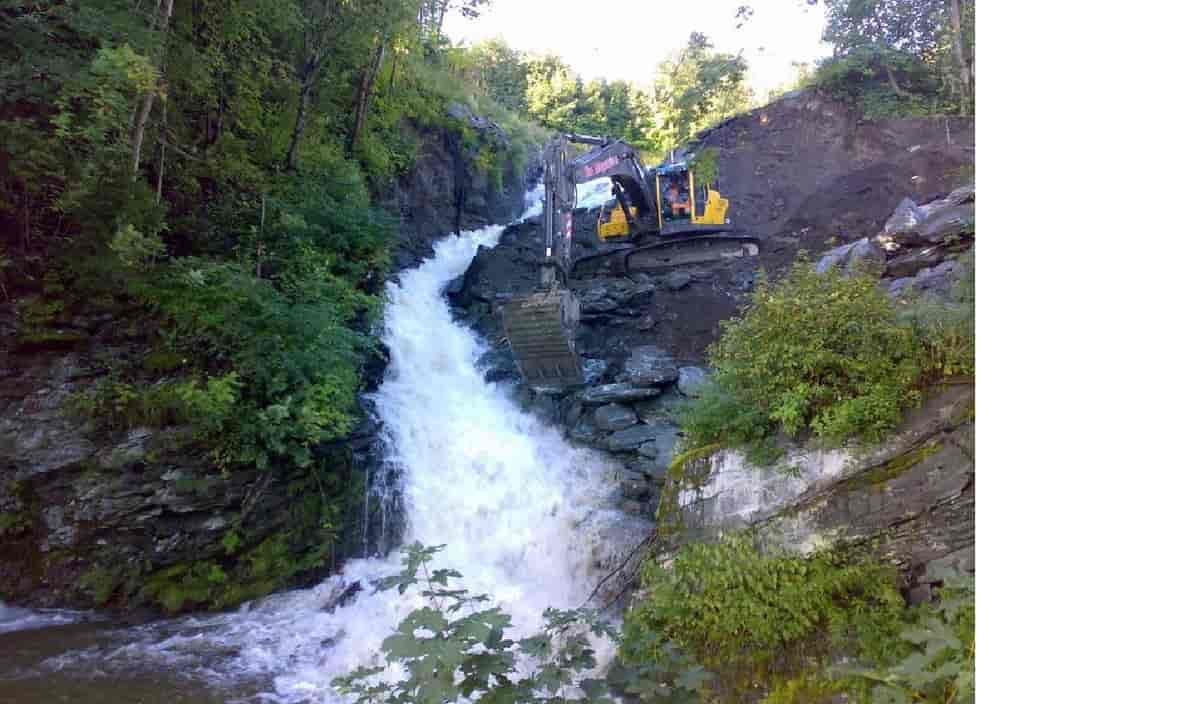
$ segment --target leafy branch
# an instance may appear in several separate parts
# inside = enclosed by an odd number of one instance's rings
[[[428,604],[409,613],[380,646],[385,665],[361,668],[333,681],[338,692],[355,696],[358,704],[449,704],[466,698],[484,704],[533,704],[569,702],[614,703],[612,691],[642,694],[644,702],[681,703],[698,701],[698,691],[710,675],[677,654],[669,671],[660,665],[647,664],[613,669],[605,679],[592,676],[599,664],[595,645],[603,640],[616,641],[621,637],[614,625],[600,620],[598,611],[545,609],[541,631],[520,639],[511,638],[512,618],[497,607],[484,607],[489,597],[456,586],[462,575],[453,569],[430,569],[430,563],[443,546],[428,547],[418,543],[405,547],[403,572],[374,582],[376,592],[395,589],[402,594],[415,587]],[[381,677],[389,665],[402,667],[403,677],[394,680]]]

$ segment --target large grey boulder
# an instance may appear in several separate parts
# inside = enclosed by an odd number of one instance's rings
[[[664,424],[652,424],[640,427],[648,428],[646,434],[651,439],[638,445],[636,451],[641,459],[637,464],[637,468],[657,483],[661,483],[666,479],[667,471],[675,457],[675,453],[681,436],[678,429],[674,425]]]
[[[651,399],[634,403],[633,407],[641,420],[647,423],[672,423],[679,409],[688,399],[675,389],[668,387],[662,394]]]
[[[609,310],[624,306],[638,306],[649,302],[653,296],[655,288],[654,283],[647,281],[632,281],[621,278],[600,280],[581,295],[581,307],[585,309],[589,307],[596,308],[607,308],[611,304]]]
[[[866,237],[831,250],[822,256],[815,265],[815,269],[818,273],[822,273],[834,267],[838,267],[850,269],[857,267],[882,267],[885,261],[885,253],[883,247],[874,240]]]
[[[580,309],[581,313],[607,313],[616,310],[619,306],[616,301],[600,292],[590,292],[580,299]]]
[[[632,408],[619,404],[611,403],[599,407],[594,411],[593,419],[597,428],[607,431],[618,431],[634,425],[638,422],[638,417]]]
[[[914,233],[924,217],[919,205],[912,199],[905,197],[898,205],[885,223],[881,237],[897,240],[908,233]]]
[[[944,247],[930,246],[905,252],[889,260],[885,269],[885,275],[889,278],[898,278],[915,276],[921,270],[941,263],[949,254]]]
[[[963,264],[954,260],[947,260],[933,267],[921,270],[914,278],[914,287],[921,291],[931,291],[945,295],[950,293],[954,285],[963,275],[965,268]]]
[[[658,347],[648,345],[634,348],[625,366],[626,373],[631,383],[638,386],[647,386],[667,384],[675,381],[680,374],[676,364],[666,351]]]
[[[915,282],[915,277],[908,276],[895,279],[888,284],[887,295],[892,298],[898,298],[904,296],[912,289]]]
[[[652,398],[660,394],[661,390],[654,387],[640,387],[624,382],[596,386],[585,389],[579,398],[584,404],[603,404],[617,402],[630,402]]]
[[[920,242],[931,244],[945,242],[966,234],[974,234],[974,207],[973,203],[946,208],[936,212],[920,224],[916,231]]]
[[[965,233],[974,233],[974,186],[970,185],[955,190],[944,198],[919,206],[912,199],[904,198],[886,222],[883,230],[878,239],[881,246],[887,251],[896,251],[902,246],[916,246],[942,243]]]
[[[589,420],[585,418],[580,420],[577,424],[568,431],[568,436],[572,439],[584,444],[591,445],[597,445],[601,440],[603,433]]]
[[[619,488],[622,496],[632,499],[643,499],[651,493],[651,485],[646,480],[641,473],[630,470],[622,470],[618,476]]]

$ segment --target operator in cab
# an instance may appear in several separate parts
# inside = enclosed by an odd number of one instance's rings
[[[689,216],[689,200],[686,191],[682,188],[677,179],[672,179],[667,191],[666,199],[670,209],[670,216],[672,219],[679,218],[685,218]]]

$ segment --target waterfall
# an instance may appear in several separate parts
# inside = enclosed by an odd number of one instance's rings
[[[496,224],[438,241],[432,258],[388,284],[383,341],[390,350],[390,365],[373,401],[382,426],[386,463],[371,481],[370,492],[384,509],[385,521],[403,521],[404,541],[446,546],[433,565],[461,571],[465,588],[492,596],[493,603],[511,613],[517,637],[539,628],[545,607],[580,607],[610,568],[648,533],[648,524],[614,510],[616,466],[605,455],[568,444],[559,431],[520,409],[505,386],[486,382],[476,363],[486,346],[475,334],[454,321],[443,293],[446,284],[465,271],[479,247],[494,247],[505,226]],[[240,693],[249,681],[263,684],[248,701],[297,702],[339,702],[330,680],[362,666],[380,664],[379,645],[408,612],[425,604],[419,595],[372,590],[372,581],[401,572],[401,553],[350,560],[339,573],[312,588],[274,595],[230,613],[161,621],[124,631],[115,645],[65,653],[46,669],[66,671],[87,661],[102,662],[106,671],[152,667],[196,676],[207,684],[226,683]],[[528,193],[523,220],[541,213],[541,189]],[[362,588],[345,601],[337,598],[356,583]]]

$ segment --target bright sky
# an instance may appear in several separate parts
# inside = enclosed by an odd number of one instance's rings
[[[496,35],[518,50],[557,53],[585,78],[623,79],[649,86],[656,66],[669,52],[684,46],[691,31],[703,31],[719,51],[735,53],[741,49],[748,62],[750,84],[760,96],[792,79],[796,72],[791,62],[809,62],[830,53],[829,47],[819,41],[823,25],[823,6],[810,7],[805,0],[556,0],[493,0],[493,6],[476,19],[467,20],[456,14],[445,18],[446,33],[453,41],[469,43]],[[756,12],[741,29],[736,29],[735,15],[738,5],[750,4]]]

